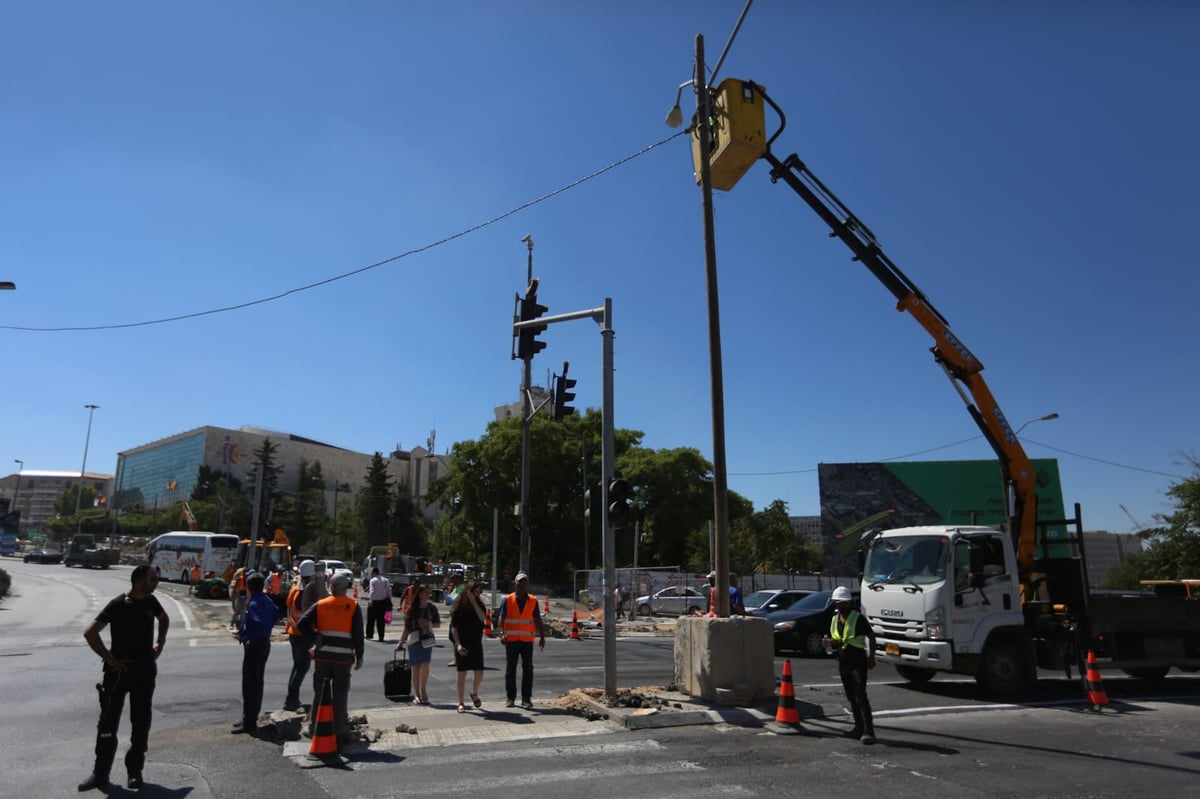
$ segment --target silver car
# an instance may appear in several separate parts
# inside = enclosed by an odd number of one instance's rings
[[[693,588],[672,586],[661,590],[651,595],[639,597],[637,601],[637,611],[640,616],[663,615],[673,615],[677,616],[692,613],[703,613],[707,606],[707,597],[701,592]]]

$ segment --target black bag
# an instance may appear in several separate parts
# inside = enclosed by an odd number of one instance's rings
[[[385,664],[384,685],[384,692],[386,697],[407,697],[412,695],[412,672],[407,657],[401,658],[396,652],[392,661]]]

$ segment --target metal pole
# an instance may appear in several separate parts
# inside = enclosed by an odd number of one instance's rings
[[[604,600],[604,694],[606,698],[615,698],[617,689],[615,604],[613,593],[615,582],[615,536],[609,520],[609,486],[615,475],[614,395],[613,380],[613,351],[612,298],[605,298],[602,325],[602,487],[601,492],[603,505],[601,514],[603,536]]]
[[[531,387],[532,356],[523,360],[522,405],[522,442],[520,520],[519,563],[519,570],[528,573],[529,565],[529,515],[528,511],[531,492],[531,427],[532,405],[530,393]],[[534,242],[528,234],[523,240],[527,245],[528,252],[527,271],[527,286],[531,285],[533,278],[532,251]]]
[[[14,459],[14,461],[19,466],[10,512],[15,512],[19,513],[18,504],[20,484],[21,474],[23,470],[23,461],[19,459]],[[18,526],[17,533],[19,538],[20,532],[20,524],[18,521]]]
[[[264,464],[260,462],[257,466],[256,475],[256,483],[252,516],[251,531],[249,538],[250,542],[244,567],[246,569],[257,567],[257,547],[259,527],[261,516],[260,509],[265,471]]]
[[[100,406],[90,404],[83,406],[89,410],[89,418],[85,440],[85,447],[83,455],[83,463],[81,467],[80,481],[78,486],[75,510],[75,514],[77,518],[77,527],[76,534],[80,534],[82,518],[79,516],[80,510],[84,478],[86,470],[87,455],[90,442],[90,433],[94,411]]]
[[[494,610],[496,605],[498,562],[498,540],[499,512],[498,508],[493,508],[493,536],[492,559],[491,592],[491,600],[489,610]]]
[[[710,163],[711,137],[709,122],[711,118],[710,97],[705,71],[703,35],[697,34],[696,41],[694,88],[697,102],[704,243],[710,356],[713,453],[714,514],[716,555],[717,614],[722,617],[729,617],[729,584],[728,499],[723,392],[723,380],[714,220]]]
[[[588,506],[586,498],[584,504],[583,540],[584,542],[583,565],[585,573],[589,571],[590,547],[590,524],[587,516]],[[587,448],[586,441],[581,438],[581,465],[582,485],[585,496],[590,488],[587,479]]]
[[[636,583],[636,575],[638,564],[638,553],[640,538],[640,521],[635,521],[634,526],[632,570],[630,574],[629,583],[626,587],[630,592],[630,602],[629,619],[634,620],[636,613],[636,599],[638,594],[634,587]]]

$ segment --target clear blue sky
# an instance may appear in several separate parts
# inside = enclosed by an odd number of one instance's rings
[[[422,445],[436,428],[438,451],[482,434],[495,406],[516,400],[521,364],[510,360],[512,298],[526,283],[525,234],[532,234],[541,301],[556,314],[615,302],[616,424],[644,431],[646,446],[712,448],[701,212],[686,138],[677,138],[574,188],[448,242],[331,284],[239,310],[125,329],[48,332],[36,329],[131,324],[251,302],[359,269],[474,228],[671,136],[663,121],[679,84],[691,76],[695,34],[703,33],[714,66],[743,2],[448,2],[62,3],[12,0],[0,6],[0,73],[5,75],[0,143],[0,277],[19,286],[0,295],[0,346],[9,380],[0,405],[0,470],[79,468],[90,402],[96,404],[88,470],[112,472],[118,452],[201,425],[270,427],[364,452]],[[1199,447],[1193,313],[1200,287],[1193,233],[1200,210],[1198,6],[1184,2],[813,2],[757,0],[720,73],[760,81],[789,116],[776,154],[798,153],[870,228],[986,365],[985,376],[1013,424],[1054,411],[1062,417],[1026,428],[1030,456],[1059,458],[1066,503],[1081,502],[1089,529],[1133,530],[1119,503],[1144,522],[1168,508],[1164,491]],[[794,515],[818,513],[818,462],[986,458],[992,455],[928,351],[931,341],[785,185],[772,185],[761,162],[716,207],[730,487],[762,506],[781,497]],[[552,326],[533,370],[539,384],[569,358],[581,405],[599,407],[601,338],[591,321]]]

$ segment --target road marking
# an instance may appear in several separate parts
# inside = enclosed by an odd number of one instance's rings
[[[162,597],[170,600],[175,605],[183,619],[185,630],[190,631],[195,630],[191,617],[191,613],[185,607],[185,606],[172,596],[163,593]],[[194,638],[193,643],[194,646]]]

